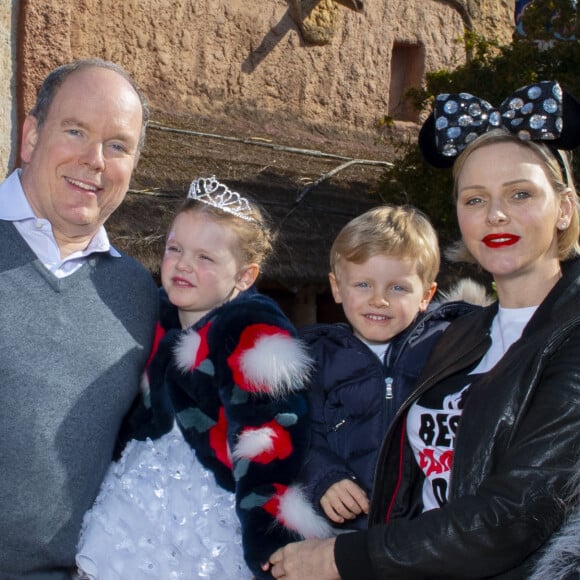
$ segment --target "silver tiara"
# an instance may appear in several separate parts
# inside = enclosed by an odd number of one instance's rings
[[[216,176],[208,178],[200,178],[192,182],[189,189],[187,197],[194,199],[236,216],[250,222],[256,222],[256,219],[251,216],[252,210],[248,200],[235,191],[231,191],[227,186],[217,181]]]

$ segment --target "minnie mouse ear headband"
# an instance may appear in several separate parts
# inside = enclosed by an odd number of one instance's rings
[[[556,81],[544,81],[515,90],[514,94],[504,100],[498,108],[494,108],[489,102],[467,93],[441,94],[436,97],[433,111],[422,126],[419,135],[419,146],[426,162],[435,167],[442,168],[451,167],[457,157],[470,142],[488,131],[502,127],[522,140],[542,141],[553,149],[571,150],[580,145],[580,103],[570,94],[562,90]]]

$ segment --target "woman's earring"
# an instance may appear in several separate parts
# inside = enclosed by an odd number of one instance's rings
[[[567,221],[563,221],[558,225],[558,229],[562,231],[567,229],[568,227],[568,223]]]

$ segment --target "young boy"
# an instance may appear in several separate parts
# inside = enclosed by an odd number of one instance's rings
[[[331,248],[329,278],[334,300],[342,305],[348,324],[317,324],[299,329],[300,337],[308,344],[316,366],[310,384],[310,404],[312,420],[312,443],[302,474],[302,481],[315,504],[338,529],[365,529],[376,461],[382,440],[397,410],[413,389],[434,342],[453,319],[475,307],[464,302],[452,302],[428,308],[437,288],[435,280],[441,264],[437,235],[427,217],[415,208],[384,205],[368,211],[349,222],[338,235]]]

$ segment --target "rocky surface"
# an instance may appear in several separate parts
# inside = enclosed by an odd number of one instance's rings
[[[465,58],[459,40],[466,26],[507,38],[511,31],[514,0],[367,0],[362,11],[349,9],[347,0],[339,4],[333,0],[194,0],[29,0],[22,4],[20,19],[21,80],[24,110],[30,108],[39,81],[51,67],[79,56],[99,56],[122,63],[143,86],[155,109],[218,118],[227,127],[229,117],[251,120],[253,116],[268,111],[286,131],[293,131],[295,121],[368,131],[393,107],[389,97],[401,91],[397,84],[417,84],[391,68],[394,46],[417,46],[418,82],[425,71],[453,67]],[[312,43],[318,33],[320,44]]]

